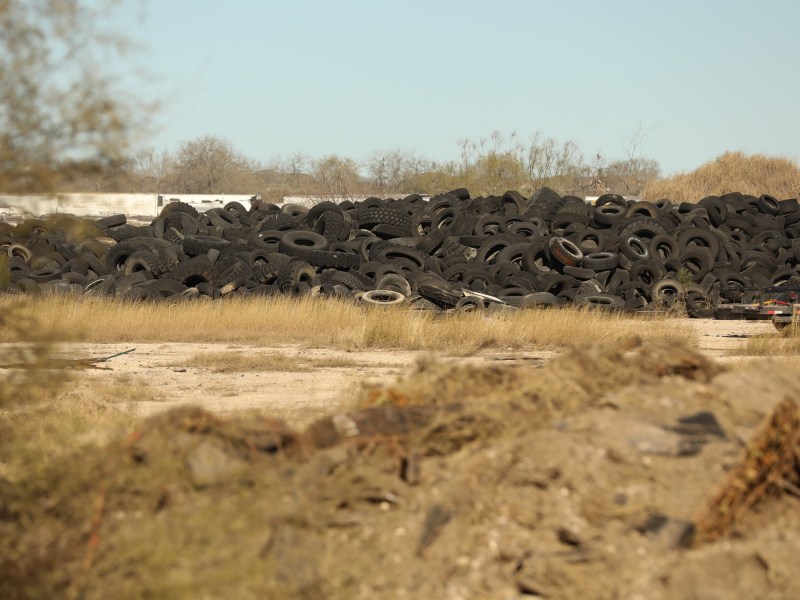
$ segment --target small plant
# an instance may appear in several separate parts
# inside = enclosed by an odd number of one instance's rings
[[[677,281],[685,287],[690,286],[693,282],[693,276],[690,270],[684,267],[682,267],[677,271],[676,276]]]

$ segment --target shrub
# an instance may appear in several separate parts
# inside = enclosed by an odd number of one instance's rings
[[[643,188],[642,197],[654,201],[665,197],[675,201],[695,202],[706,196],[735,192],[754,195],[769,194],[781,199],[797,197],[800,192],[800,167],[791,159],[780,157],[770,157],[758,154],[746,155],[740,152],[727,152],[712,161],[691,172],[678,174],[672,177],[650,182]]]

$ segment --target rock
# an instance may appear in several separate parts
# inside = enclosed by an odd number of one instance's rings
[[[640,526],[636,528],[639,532],[660,548],[666,550],[686,547],[691,543],[695,529],[694,523],[670,517],[662,514],[657,513],[652,515]]]
[[[216,441],[209,439],[204,439],[193,449],[189,452],[186,458],[186,464],[190,479],[197,488],[206,487],[227,480],[246,469],[247,463],[239,458],[230,454]]]

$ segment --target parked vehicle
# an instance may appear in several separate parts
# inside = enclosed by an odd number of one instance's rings
[[[721,319],[764,320],[771,320],[776,329],[781,330],[788,326],[792,323],[795,307],[800,301],[800,287],[790,286],[771,286],[759,288],[743,288],[737,290],[740,300],[736,302],[718,304],[714,310],[714,318]]]

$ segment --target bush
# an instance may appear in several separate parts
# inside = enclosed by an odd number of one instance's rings
[[[781,199],[797,197],[800,192],[800,167],[794,162],[786,158],[760,155],[746,155],[740,152],[727,152],[714,160],[689,173],[682,173],[672,177],[650,182],[643,188],[642,197],[654,201],[665,197],[675,201],[695,202],[706,196],[735,192],[754,195],[769,194]]]

